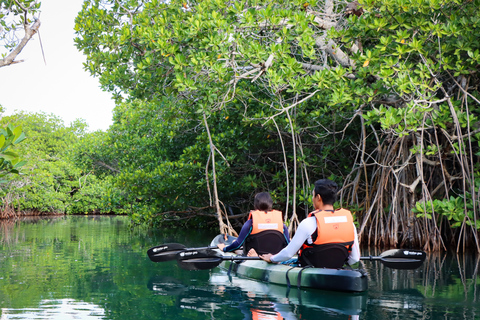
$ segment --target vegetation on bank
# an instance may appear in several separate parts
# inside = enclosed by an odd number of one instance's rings
[[[70,127],[64,128],[68,132],[76,132],[56,157],[67,163],[42,167],[45,172],[62,167],[67,178],[41,184],[66,195],[48,202],[69,213],[100,211],[104,212],[127,213],[138,222],[205,226],[217,222],[221,232],[233,233],[251,207],[254,193],[270,190],[278,208],[283,210],[292,230],[310,209],[311,184],[318,178],[329,177],[342,185],[339,204],[354,211],[361,240],[372,245],[422,247],[427,250],[439,250],[454,245],[459,251],[471,246],[480,251],[480,160],[480,96],[479,92],[480,45],[476,38],[480,31],[479,1],[443,1],[363,0],[357,5],[339,1],[260,1],[229,2],[213,0],[189,2],[87,0],[76,20],[77,46],[87,57],[86,67],[116,99],[114,123],[108,131],[91,133]]]
[[[66,127],[62,120],[53,115],[20,112],[10,116],[3,116],[0,122],[1,127],[9,127],[24,128],[22,135],[27,138],[15,147],[16,154],[21,156],[23,165],[19,174],[9,174],[0,186],[0,197],[2,205],[2,217],[7,218],[20,215],[62,214],[67,213],[109,213],[100,200],[105,192],[95,192],[102,183],[100,175],[93,175],[77,166],[72,155],[88,135],[86,131],[87,125],[81,121],[77,121]]]

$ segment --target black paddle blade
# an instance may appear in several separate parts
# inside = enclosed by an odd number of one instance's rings
[[[186,249],[186,248],[183,244],[173,243],[165,244],[148,249],[147,254],[151,261],[156,262],[163,262],[168,261],[175,260],[178,253]]]
[[[176,257],[178,265],[183,269],[188,270],[202,270],[211,269],[219,265],[223,260],[221,254],[216,252],[212,250],[195,250],[191,251],[183,251],[178,253]]]
[[[402,249],[391,249],[393,250],[388,250],[382,253],[379,260],[386,266],[390,268],[397,269],[416,269],[421,266],[426,258],[426,253],[422,251],[418,250]]]

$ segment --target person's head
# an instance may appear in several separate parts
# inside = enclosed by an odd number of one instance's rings
[[[313,192],[314,202],[314,207],[315,205],[315,198],[321,197],[322,203],[328,205],[332,205],[335,203],[337,194],[338,188],[337,184],[335,182],[328,179],[322,179],[315,181],[315,187]]]
[[[273,205],[273,201],[269,193],[267,192],[263,192],[256,194],[256,195],[254,199],[254,208],[255,210],[268,211],[272,210]]]

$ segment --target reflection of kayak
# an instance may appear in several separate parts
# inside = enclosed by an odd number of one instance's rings
[[[353,292],[362,292],[367,290],[368,286],[367,273],[363,270],[359,270],[316,268],[309,268],[293,267],[288,265],[276,264],[270,264],[262,260],[225,260],[221,262],[220,267],[229,270],[230,274],[243,277],[281,285],[290,285],[293,287],[310,288],[326,290]],[[236,253],[222,253],[226,256],[236,256]],[[218,237],[212,241],[211,246],[216,246]]]
[[[288,288],[285,286],[264,283],[257,281],[236,277],[229,277],[224,269],[212,273],[210,279],[210,283],[217,286],[231,286],[239,288],[249,296],[266,297],[270,300],[280,303],[285,303],[312,308],[326,310],[339,314],[358,315],[366,308],[367,298],[366,294],[338,292],[322,292],[315,290],[296,289],[296,287]]]

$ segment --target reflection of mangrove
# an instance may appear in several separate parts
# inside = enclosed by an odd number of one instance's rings
[[[57,220],[63,218],[62,216],[55,216],[20,216],[15,218],[7,219],[0,219],[0,243],[7,243],[5,244],[17,243],[19,242],[18,238],[13,236],[16,224],[21,223],[36,223],[40,221],[51,220]],[[19,241],[21,242],[24,240],[23,239]]]
[[[480,264],[480,256],[472,254],[458,254],[450,252],[446,253],[431,254],[424,268],[424,280],[422,284],[424,295],[427,297],[437,297],[450,298],[450,295],[457,297],[458,292],[463,292],[464,300],[475,303],[479,301],[479,294],[478,275]]]
[[[418,270],[402,270],[396,271],[385,267],[379,264],[367,266],[370,279],[370,287],[375,286],[377,290],[401,290],[414,288],[420,290],[426,298],[438,297],[439,294],[443,295],[449,292],[455,292],[454,296],[457,296],[457,292],[463,292],[465,300],[474,299],[474,302],[478,301],[479,289],[478,285],[476,285],[480,266],[480,257],[473,254],[457,254],[450,252],[434,253],[428,254],[426,261]],[[421,284],[417,279],[422,279]],[[378,254],[375,252],[367,254]]]
[[[105,315],[105,310],[100,306],[90,303],[66,298],[68,299],[52,300],[42,300],[38,308],[12,309],[14,308],[1,308],[1,319],[77,319],[90,319],[103,318]]]
[[[415,314],[419,320],[424,311],[424,305],[425,299],[421,292],[416,289],[402,289],[400,290],[384,291],[381,295],[373,293],[369,298],[368,305],[374,307],[379,307],[378,310],[384,314],[383,318],[389,318],[389,312],[400,313],[400,310]]]
[[[479,300],[480,289],[478,275],[480,264],[480,257],[473,254],[458,254],[450,252],[428,254],[427,258],[423,266],[416,270],[395,270],[389,269],[379,264],[376,265],[365,263],[369,276],[369,306],[379,306],[379,312],[394,312],[398,314],[398,310],[405,309],[415,313],[418,319],[428,319],[435,318],[435,315],[454,313],[463,314],[462,318],[475,318],[475,306]],[[370,254],[366,249],[365,254],[377,255],[374,248]],[[439,300],[445,302],[439,304]],[[384,314],[386,318],[390,315]]]

